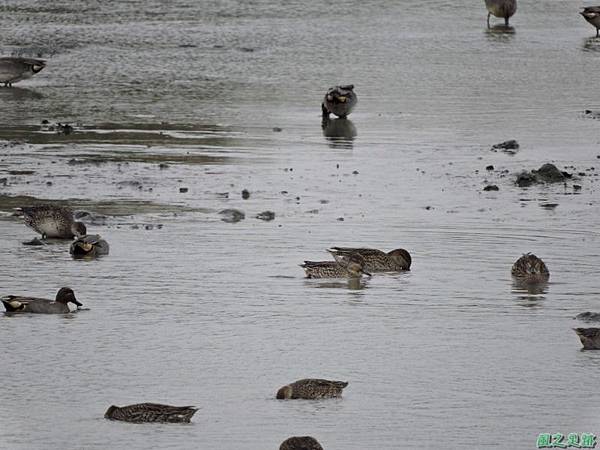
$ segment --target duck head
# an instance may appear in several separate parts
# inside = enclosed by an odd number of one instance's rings
[[[292,397],[292,388],[290,385],[286,385],[279,389],[276,396],[277,399],[291,399]]]
[[[87,230],[85,225],[81,222],[76,222],[75,220],[71,226],[71,231],[75,237],[79,237],[83,236],[87,234]]]
[[[31,69],[34,74],[36,74],[46,67],[46,62],[43,60],[34,60],[34,61],[31,66]]]
[[[69,302],[74,304],[78,307],[84,306],[76,298],[74,293],[72,289],[67,287],[62,287],[64,288],[59,289],[58,293],[57,293],[55,301],[58,303],[68,304]]]
[[[364,268],[365,263],[363,258],[357,254],[352,254],[346,258],[346,264],[345,268],[349,273],[350,278],[358,278],[363,275],[371,276],[371,274],[365,271]]]
[[[107,410],[104,415],[105,418],[110,419],[111,419],[115,411],[116,411],[120,408],[114,405],[111,405]]]
[[[327,101],[334,103],[345,103],[349,100],[349,96],[353,95],[353,91],[354,85],[345,85],[341,86],[336,86],[329,89],[326,95]]]
[[[403,249],[396,249],[387,253],[397,265],[402,267],[405,270],[409,270],[412,262],[409,252]]]

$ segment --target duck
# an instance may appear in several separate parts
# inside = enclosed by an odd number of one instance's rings
[[[282,442],[280,446],[279,450],[323,450],[323,448],[318,441],[314,438],[310,436],[295,436],[289,438]]]
[[[410,270],[412,260],[409,252],[405,249],[399,248],[386,253],[378,249],[364,248],[336,247],[332,247],[326,251],[332,254],[335,260],[339,262],[351,254],[359,254],[365,261],[364,269],[370,272],[381,272],[404,271]]]
[[[575,316],[574,319],[576,319],[588,322],[600,321],[600,313],[592,312],[584,312]]]
[[[341,397],[342,391],[348,384],[348,382],[342,381],[333,381],[322,379],[301,379],[280,388],[276,395],[276,399],[317,399]]]
[[[19,57],[0,57],[0,83],[4,83],[4,87],[11,87],[13,83],[30,78],[46,67],[46,61],[40,59],[36,59]]]
[[[63,314],[72,312],[69,308],[68,303],[72,303],[76,305],[78,310],[82,305],[76,298],[72,289],[67,287],[61,287],[57,293],[54,301],[48,299],[31,297],[10,295],[0,298],[7,312],[12,313],[33,313],[56,314]]]
[[[24,221],[26,225],[42,235],[43,239],[49,238],[70,239],[77,237],[85,236],[87,232],[85,225],[81,222],[74,221],[73,216],[73,211],[69,208],[46,204],[34,206],[17,208],[23,215]]]
[[[360,255],[352,254],[342,259],[342,258],[338,261],[305,261],[299,266],[305,269],[306,278],[360,278],[363,274],[371,277],[371,273],[364,270],[364,260]]]
[[[109,254],[109,245],[106,240],[102,239],[100,235],[85,235],[79,237],[70,244],[70,254],[75,258],[92,258]]]
[[[514,15],[517,9],[517,0],[485,0],[485,4],[488,11],[487,22],[488,28],[490,28],[490,16],[493,15],[499,18],[504,18],[506,27],[510,26],[509,25],[509,18]]]
[[[322,114],[323,118],[328,118],[330,113],[334,114],[340,118],[345,119],[351,112],[357,103],[357,97],[354,91],[354,85],[350,84],[348,85],[340,85],[329,88],[324,97],[322,104]]]
[[[192,417],[198,409],[193,406],[175,406],[153,403],[140,403],[119,407],[112,404],[107,410],[104,416],[106,419],[138,423],[157,422],[180,423],[189,423]]]
[[[518,279],[518,280],[530,283],[535,283],[546,282],[549,278],[549,272],[544,262],[534,254],[528,253],[520,257],[513,265],[511,271],[512,276]]]
[[[574,330],[580,339],[584,350],[600,350],[600,328],[574,328]]]
[[[583,11],[579,12],[583,17],[586,21],[596,28],[596,38],[600,37],[600,6],[593,6],[589,7],[583,7]]]

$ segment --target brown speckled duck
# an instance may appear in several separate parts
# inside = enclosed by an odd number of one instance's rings
[[[574,328],[574,330],[580,339],[584,350],[600,350],[600,328]]]
[[[304,436],[300,437],[291,437],[285,440],[280,446],[279,450],[323,450],[323,449],[319,442],[315,438],[308,436]]]
[[[364,269],[370,272],[380,272],[403,271],[410,270],[412,260],[409,252],[404,249],[399,248],[386,253],[380,250],[368,248],[332,247],[329,251],[338,262],[352,254],[358,254],[365,260]]]
[[[549,272],[544,262],[534,254],[528,253],[518,259],[513,265],[511,271],[512,276],[520,280],[521,281],[533,283],[538,282],[546,282],[549,278]]]
[[[364,259],[359,255],[352,254],[346,258],[341,259],[338,261],[307,261],[299,265],[305,270],[306,278],[360,278],[362,274],[369,276],[372,275],[364,270]]]
[[[36,206],[17,208],[22,212],[25,224],[42,235],[42,238],[49,238],[70,239],[85,235],[87,231],[85,225],[81,222],[74,221],[72,209],[51,205],[40,205]]]
[[[137,423],[157,422],[180,423],[189,423],[192,416],[196,413],[197,408],[190,406],[174,406],[152,403],[142,403],[138,404],[134,404],[121,407],[111,405],[105,413],[104,417],[111,420],[116,420]]]
[[[63,314],[71,312],[67,303],[72,303],[79,307],[83,306],[76,298],[72,289],[64,287],[57,292],[55,302],[49,299],[30,297],[10,295],[0,298],[7,312],[14,313],[34,313],[57,314]]]
[[[338,85],[330,88],[325,95],[322,105],[322,114],[323,118],[328,118],[330,113],[334,114],[340,118],[346,118],[353,109],[357,102],[357,97],[354,91],[354,85]]]
[[[276,399],[316,399],[341,397],[342,391],[348,384],[348,382],[340,381],[333,381],[322,379],[301,379],[279,389],[276,395]]]

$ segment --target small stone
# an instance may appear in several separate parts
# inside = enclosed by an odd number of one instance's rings
[[[222,216],[221,220],[228,223],[235,223],[240,221],[244,219],[246,214],[242,211],[235,209],[225,209],[218,212]]]
[[[243,189],[245,190],[242,190],[242,198],[244,199],[248,199],[250,197],[250,193],[247,189]]]
[[[344,217],[339,217],[335,220],[340,221],[344,221],[345,220]]]
[[[582,188],[582,186],[580,185],[575,184],[574,183],[573,188],[576,191],[580,191]]]
[[[323,200],[319,200],[319,203],[322,204],[328,204],[329,202],[329,200],[321,199]]]
[[[517,177],[515,183],[520,187],[527,187],[537,182],[537,181],[534,175],[533,175],[529,172],[524,171],[517,175]]]
[[[499,189],[497,185],[488,185],[483,188],[484,191],[498,191]]]
[[[154,226],[151,224],[147,224],[144,226],[145,230],[153,230]]]
[[[189,189],[186,187],[180,187],[179,190],[180,193],[187,193]]]
[[[32,246],[41,246],[46,244],[36,237],[30,241],[22,242],[23,245]]]
[[[500,150],[504,152],[514,154],[520,147],[517,141],[515,140],[509,140],[493,145],[491,149],[492,151],[496,151]]]
[[[298,196],[294,199],[297,201],[300,201],[300,196]]]
[[[282,132],[283,130],[282,128],[278,127],[273,127],[272,131],[275,132]]]
[[[494,166],[493,165],[489,165],[484,168],[488,171],[492,171],[494,170]]]
[[[355,170],[351,173],[355,175],[359,174],[360,173],[356,170]]]
[[[169,167],[170,166],[166,163],[160,163],[159,165],[159,169],[165,169]]]
[[[47,186],[51,186],[54,184],[50,181],[47,181],[46,184]]]
[[[134,223],[131,227],[131,229],[139,229],[139,225],[135,224]]]

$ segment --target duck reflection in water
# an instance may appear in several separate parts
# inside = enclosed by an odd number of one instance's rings
[[[525,280],[517,279],[513,279],[512,288],[512,292],[517,295],[519,300],[528,300],[533,301],[542,299],[546,298],[544,296],[548,291],[548,281],[534,282],[530,282]]]
[[[329,145],[333,148],[352,148],[354,139],[357,135],[357,128],[351,120],[344,118],[329,119],[328,117],[323,117],[322,124],[321,123],[324,137],[329,141]]]

